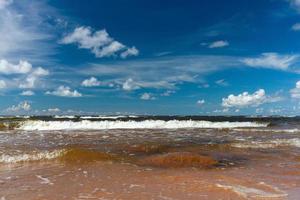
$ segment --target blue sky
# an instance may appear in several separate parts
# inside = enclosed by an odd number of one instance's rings
[[[300,24],[300,0],[231,0],[227,1],[215,0],[191,1],[169,0],[162,1],[118,0],[91,0],[87,1],[79,0],[26,0],[22,1],[12,0],[0,0],[0,106],[1,114],[127,114],[196,115],[300,115],[300,109]]]

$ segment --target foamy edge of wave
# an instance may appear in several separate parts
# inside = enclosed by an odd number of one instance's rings
[[[83,120],[78,122],[70,121],[42,121],[40,120],[36,121],[31,120],[22,122],[17,129],[22,130],[76,130],[91,130],[114,129],[169,129],[192,128],[212,128],[219,129],[232,128],[236,128],[267,127],[268,125],[267,123],[247,122],[216,122],[206,121],[184,120],[171,120],[167,121],[159,120],[132,121],[110,121],[106,120],[102,121],[95,121]]]
[[[235,143],[230,145],[237,148],[251,148],[253,149],[258,148],[265,149],[270,148],[274,148],[282,146],[292,146],[300,148],[300,139],[298,138],[295,138],[291,139],[280,139],[263,142],[259,142],[241,143]]]
[[[49,160],[54,159],[60,157],[66,153],[68,151],[64,150],[56,150],[52,151],[47,151],[35,153],[30,153],[32,154],[26,153],[17,155],[13,155],[3,154],[0,156],[0,163],[12,163],[27,162],[32,161]]]

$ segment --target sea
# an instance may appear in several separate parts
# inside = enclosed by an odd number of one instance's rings
[[[65,116],[0,116],[0,200],[36,200],[47,199],[51,200],[72,199],[118,199],[133,200],[152,199],[156,200],[223,199],[300,199],[300,117],[234,116],[157,116],[123,115]]]

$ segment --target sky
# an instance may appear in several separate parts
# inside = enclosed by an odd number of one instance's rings
[[[0,0],[0,115],[11,115],[108,114],[171,115],[285,115],[289,116],[300,115],[300,0],[186,0],[154,0],[150,1],[130,0]]]

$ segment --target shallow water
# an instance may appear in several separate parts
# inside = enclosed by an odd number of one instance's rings
[[[0,199],[165,199],[297,199],[300,195],[300,135],[294,122],[289,127],[285,122],[284,125],[264,127],[237,127],[222,129],[211,128],[151,129],[115,129],[83,130],[79,129],[71,130],[24,130],[20,129],[4,130],[0,131]]]

